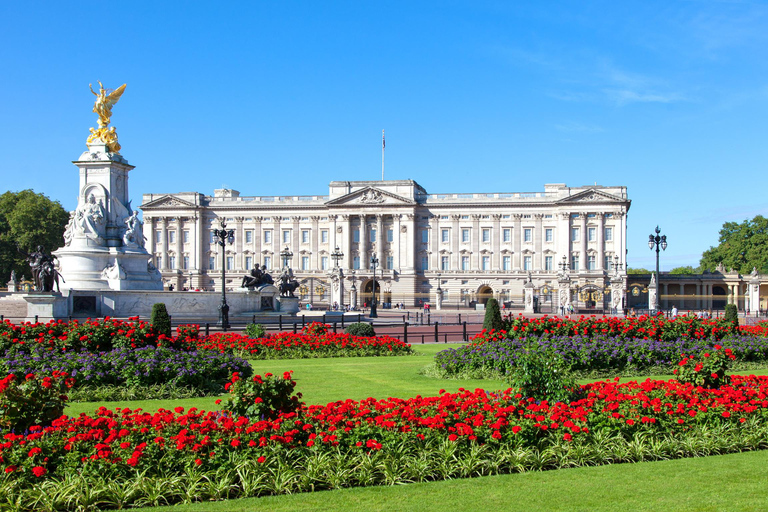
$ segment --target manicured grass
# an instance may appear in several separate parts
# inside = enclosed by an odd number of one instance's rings
[[[767,478],[768,452],[763,451],[701,458],[537,472],[389,487],[360,488],[291,495],[142,509],[149,512],[191,511],[248,511],[293,512],[327,510],[346,512],[359,511],[398,511],[441,512],[449,509],[453,512],[486,510],[523,511],[604,511],[628,510],[644,512],[657,511],[761,511],[766,509],[765,487]]]
[[[454,392],[462,387],[468,389],[482,388],[495,390],[508,387],[500,380],[441,380],[420,375],[419,370],[432,362],[435,353],[446,348],[446,344],[413,346],[419,353],[412,356],[277,360],[250,360],[256,374],[272,373],[278,375],[293,369],[293,377],[297,384],[296,390],[304,395],[302,400],[309,404],[324,404],[334,401],[347,399],[384,398],[390,397],[409,398],[417,395],[434,396],[442,389]],[[153,411],[159,408],[173,409],[178,406],[208,410],[220,409],[215,404],[216,396],[181,400],[152,400],[108,402],[74,403],[68,405],[65,414],[77,415],[82,412],[91,413],[102,405],[112,410],[116,407],[141,408],[147,411]]]

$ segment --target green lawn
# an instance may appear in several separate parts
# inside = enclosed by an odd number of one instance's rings
[[[397,510],[442,511],[449,507],[452,512],[482,510],[612,511],[616,510],[651,511],[683,510],[687,511],[764,510],[768,508],[768,497],[765,492],[768,481],[768,451],[702,458],[648,463],[617,465],[447,481],[391,487],[362,488],[293,495],[144,509],[148,511],[301,511],[308,510],[371,511]],[[320,404],[347,398],[358,399],[434,395],[442,388],[455,392],[459,387],[495,389],[506,387],[501,380],[437,380],[419,375],[419,370],[429,364],[437,351],[445,349],[446,345],[417,345],[417,356],[257,361],[250,361],[257,373],[293,371],[298,391],[302,392],[307,403]],[[99,406],[141,408],[148,411],[179,406],[210,410],[219,408],[214,403],[216,396],[196,399],[123,402],[79,403],[67,406],[66,414],[91,413]],[[651,378],[669,379],[672,375],[658,375]],[[632,377],[621,380],[643,380],[647,377]]]
[[[142,509],[148,512],[195,511],[225,511],[296,512],[322,510],[347,512],[360,511],[388,511],[455,512],[484,510],[493,511],[614,511],[621,510],[637,512],[664,511],[764,511],[768,506],[766,487],[768,479],[768,451],[701,458],[559,470],[436,482],[403,486],[360,488],[312,493]]]

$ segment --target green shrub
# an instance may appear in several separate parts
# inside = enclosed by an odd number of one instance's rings
[[[11,374],[0,381],[0,429],[14,431],[20,434],[35,425],[45,427],[63,414],[64,409],[67,398],[65,394],[74,384],[74,379],[64,372],[53,371],[50,376],[30,374],[23,378]]]
[[[345,332],[354,336],[365,337],[371,337],[375,336],[375,331],[372,325],[362,322],[353,323],[346,327]]]
[[[155,303],[153,305],[150,319],[150,323],[159,335],[164,335],[171,338],[171,320],[164,303]]]
[[[736,305],[732,304],[727,304],[725,307],[724,321],[725,320],[732,323],[736,325],[738,324],[738,311]]]
[[[524,398],[532,397],[538,400],[546,400],[550,402],[570,402],[574,397],[579,387],[570,371],[569,367],[561,356],[552,349],[540,350],[530,346],[521,353],[511,371],[507,376],[511,387],[517,389]]]
[[[713,351],[705,351],[697,355],[686,356],[684,353],[681,360],[676,366],[672,373],[676,375],[678,381],[682,383],[688,383],[705,388],[717,388],[730,382],[730,378],[726,374],[731,362],[735,357],[729,348],[724,349],[719,345],[715,345]]]
[[[282,379],[268,372],[264,376],[256,375],[252,378],[246,379],[240,378],[239,373],[235,372],[226,387],[230,394],[227,400],[226,410],[234,416],[244,416],[254,421],[276,419],[280,414],[294,412],[299,409],[301,394],[292,395],[296,384],[291,377],[291,372],[284,372]]]
[[[251,338],[262,338],[266,336],[266,331],[265,327],[261,324],[255,324],[251,323],[246,325],[245,331],[247,335]]]
[[[486,303],[485,308],[485,315],[483,324],[483,328],[487,330],[501,330],[503,324],[498,301],[494,298],[489,298]]]

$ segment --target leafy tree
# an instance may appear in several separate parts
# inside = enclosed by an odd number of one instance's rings
[[[643,268],[627,268],[627,273],[630,274],[651,274],[651,271]]]
[[[750,220],[746,220],[742,223],[730,222],[725,223],[719,233],[719,245],[709,249],[703,253],[700,263],[701,269],[714,270],[721,262],[726,269],[730,268],[743,274],[748,274],[755,267],[762,273],[768,272],[768,219],[759,215]]]
[[[690,275],[699,273],[698,269],[696,269],[691,266],[684,266],[680,267],[675,267],[669,271],[670,274],[685,275]]]
[[[58,201],[53,201],[43,194],[28,189],[18,192],[6,192],[0,196],[0,282],[5,283],[10,277],[11,271],[15,270],[19,278],[23,275],[30,277],[30,269],[25,259],[17,250],[17,245],[27,252],[31,252],[38,245],[42,245],[48,253],[64,245],[63,234],[69,219],[69,214]]]

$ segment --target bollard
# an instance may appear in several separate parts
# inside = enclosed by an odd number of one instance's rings
[[[71,315],[68,317],[70,323],[71,321],[72,323],[72,316]]]
[[[439,326],[439,322],[435,322],[434,326],[435,336],[435,343],[438,343],[439,341],[439,334],[438,330]]]
[[[466,321],[462,323],[463,327],[463,341],[468,341],[467,332],[467,323]]]
[[[333,322],[333,331],[335,335],[337,332],[337,323],[335,322]]]
[[[209,327],[210,329],[209,323],[206,323],[205,326],[205,336],[208,337],[209,335]]]
[[[35,315],[35,323],[38,323],[38,315]]]
[[[431,325],[431,313],[427,313],[427,325]]]
[[[293,325],[293,333],[296,334],[297,332],[297,322],[294,322]]]
[[[358,317],[357,322],[360,323],[361,321],[361,315],[362,314],[358,313]]]
[[[403,321],[405,324],[406,319],[405,315],[403,315]]]
[[[302,331],[305,327],[305,317],[306,316],[302,315]]]
[[[326,319],[326,313],[323,313],[322,322],[324,324],[326,324],[327,320]]]
[[[344,329],[345,327],[345,315],[342,311],[341,320],[341,328]]]
[[[255,324],[256,322],[256,315],[254,315],[256,314],[252,315],[252,323]]]
[[[410,311],[407,311],[406,314],[408,320],[410,320]]]
[[[458,323],[461,324],[462,322],[461,318],[461,314],[459,312],[458,317]]]
[[[421,335],[422,340],[422,344],[424,344],[424,334]]]
[[[282,331],[282,315],[283,314],[279,315],[279,331],[283,332]]]
[[[407,332],[408,322],[404,322],[404,328],[403,333],[404,343],[408,344],[408,336]]]

